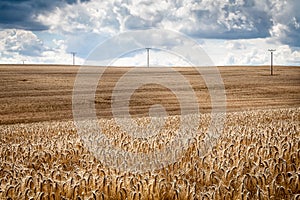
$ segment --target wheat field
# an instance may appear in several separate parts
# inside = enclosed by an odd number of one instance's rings
[[[200,154],[203,135],[196,137],[182,157],[178,161],[163,168],[143,173],[122,172],[116,169],[111,169],[99,161],[85,148],[76,132],[76,128],[72,122],[49,122],[9,125],[0,126],[1,138],[0,153],[1,157],[0,186],[0,194],[1,198],[22,199],[300,199],[300,108],[293,109],[282,109],[236,112],[229,113],[227,119],[224,131],[214,148],[202,155]],[[127,150],[141,150],[139,144],[135,145],[135,141],[129,142],[120,138],[116,138],[116,146],[124,148],[125,142]],[[113,128],[113,121],[105,119],[99,122]],[[108,131],[114,132],[112,128]]]
[[[71,113],[71,91],[77,69],[71,67],[64,70],[56,66],[43,69],[34,66],[27,72],[25,66],[0,66],[0,108],[0,199],[165,199],[300,199],[300,93],[299,68],[281,68],[277,68],[277,75],[272,78],[266,75],[267,70],[263,68],[244,68],[249,72],[245,79],[240,78],[242,68],[221,68],[227,95],[227,111],[224,129],[211,149],[204,146],[204,140],[210,121],[210,106],[206,98],[199,99],[201,114],[198,123],[197,133],[176,161],[160,168],[143,172],[125,172],[109,166],[90,152],[78,134]],[[159,151],[172,140],[174,127],[176,128],[182,116],[178,115],[178,104],[171,98],[165,105],[169,114],[166,120],[171,122],[164,127],[165,134],[157,134],[146,140],[134,139],[122,132],[108,111],[113,83],[124,73],[123,68],[107,73],[104,77],[104,81],[98,84],[106,84],[105,91],[99,89],[95,99],[96,108],[105,112],[99,113],[98,125],[103,127],[104,134],[110,138],[115,148],[147,154],[152,151]],[[154,90],[152,86],[149,88],[142,88],[133,96],[131,113],[141,126],[150,122],[146,113],[148,106],[156,102],[147,101],[145,107],[141,106],[142,97],[147,89]],[[194,71],[189,69],[178,69],[191,80],[193,88],[200,97],[207,97],[207,92],[195,75]],[[162,101],[159,94],[154,94],[158,102]],[[168,90],[159,90],[164,95],[169,94]],[[285,71],[291,69],[292,72]]]

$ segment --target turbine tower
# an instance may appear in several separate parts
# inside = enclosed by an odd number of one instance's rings
[[[268,50],[271,54],[271,58],[270,71],[272,72],[270,72],[272,77],[273,73],[273,52],[277,50],[275,49],[268,49]]]
[[[75,56],[77,52],[69,52],[72,54],[73,58],[73,65],[75,65]]]
[[[151,48],[146,48],[147,52],[147,67],[149,67],[149,52]]]

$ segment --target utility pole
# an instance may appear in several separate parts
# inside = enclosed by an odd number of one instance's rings
[[[72,54],[73,58],[73,65],[75,65],[75,58],[76,52],[69,52]]]
[[[271,62],[270,66],[271,76],[273,75],[273,52],[277,50],[275,49],[268,49],[268,50],[271,54]]]
[[[149,50],[152,48],[146,48],[147,52],[147,67],[149,67]]]

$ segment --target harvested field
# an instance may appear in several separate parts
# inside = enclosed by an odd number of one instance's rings
[[[74,83],[78,67],[70,66],[40,66],[18,65],[0,65],[0,124],[8,124],[17,123],[59,120],[69,120],[73,119],[72,112],[72,95]],[[249,109],[264,109],[269,108],[300,107],[300,67],[283,67],[275,66],[275,76],[269,76],[269,67],[251,67],[219,67],[224,83],[226,91],[227,103],[227,111],[241,111]],[[156,85],[147,85],[143,88],[141,88],[134,93],[131,105],[131,114],[134,116],[144,116],[148,111],[147,106],[154,103],[162,103],[171,114],[179,114],[180,109],[174,95],[164,88]],[[129,68],[108,68],[104,74],[99,84],[95,100],[97,113],[100,118],[108,118],[112,116],[110,107],[111,97],[111,93],[117,81]],[[209,112],[211,108],[209,94],[203,80],[196,70],[191,68],[175,68],[189,80],[198,98],[201,112]],[[155,68],[150,68],[149,73],[156,73]],[[143,91],[147,91],[147,95],[143,95]],[[154,98],[149,100],[149,96]]]

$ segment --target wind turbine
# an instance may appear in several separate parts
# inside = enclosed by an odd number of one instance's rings
[[[271,65],[270,63],[271,76],[273,75],[273,52],[277,50],[275,49],[268,49],[268,50],[271,54]]]
[[[75,65],[75,56],[77,52],[69,52],[72,54],[73,58],[73,65]]]
[[[147,67],[149,67],[149,52],[151,48],[145,48],[147,51]]]

